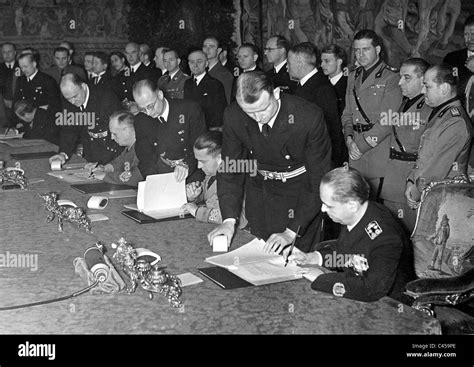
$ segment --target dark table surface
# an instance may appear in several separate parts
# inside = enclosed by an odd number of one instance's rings
[[[214,255],[205,235],[215,226],[196,222],[192,219],[141,225],[120,214],[124,204],[135,202],[133,198],[111,200],[105,210],[88,210],[89,214],[98,213],[107,215],[110,220],[93,223],[93,234],[88,233],[65,222],[63,234],[58,231],[56,222],[46,223],[47,212],[38,194],[50,191],[60,192],[60,199],[68,199],[85,208],[89,196],[71,189],[69,185],[45,174],[50,170],[47,159],[20,161],[28,179],[44,179],[44,182],[32,184],[27,190],[0,190],[0,254],[21,254],[38,255],[38,269],[6,267],[0,268],[0,307],[39,301],[71,294],[87,285],[74,271],[73,260],[83,255],[84,250],[100,240],[105,243],[109,254],[113,253],[110,244],[123,236],[137,247],[145,247],[159,254],[169,272],[176,275],[190,272],[202,278],[205,282],[183,288],[183,307],[179,309],[172,308],[165,297],[157,293],[152,301],[141,288],[131,295],[124,292],[116,294],[86,294],[65,301],[23,309],[0,312],[0,333],[23,334],[280,334],[439,334],[441,329],[437,320],[387,297],[377,302],[366,303],[339,298],[332,295],[311,290],[309,282],[304,279],[258,287],[224,290],[199,274],[197,268],[209,266],[203,259]],[[15,162],[8,159],[10,152],[28,152],[37,148],[10,149],[0,144],[0,157],[7,161],[7,166],[13,166]],[[245,244],[253,238],[249,233],[238,231],[231,248]]]

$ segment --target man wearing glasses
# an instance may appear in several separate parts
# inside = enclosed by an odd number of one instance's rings
[[[275,88],[279,86],[281,91],[289,93],[293,93],[293,91],[296,86],[297,82],[290,79],[290,76],[287,69],[287,56],[290,45],[288,41],[284,36],[276,35],[269,38],[264,49],[264,53],[269,63],[272,63],[272,68],[266,72],[271,78]]]
[[[204,115],[200,106],[195,102],[187,100],[165,98],[163,92],[156,85],[155,81],[141,80],[134,85],[133,96],[141,112],[135,117],[136,144],[135,149],[139,162],[138,167],[144,179],[149,175],[174,172],[178,182],[185,180],[189,182],[202,181],[204,175],[197,167],[197,163],[193,151],[193,145],[196,138],[206,131],[206,125]]]

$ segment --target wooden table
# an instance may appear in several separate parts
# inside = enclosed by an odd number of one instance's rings
[[[71,294],[87,285],[74,273],[73,260],[83,254],[84,250],[99,240],[106,244],[109,254],[114,253],[109,245],[123,236],[138,247],[145,247],[161,255],[163,264],[174,275],[190,272],[203,278],[205,282],[183,288],[183,309],[173,309],[164,296],[158,294],[152,301],[140,287],[132,296],[125,292],[111,295],[89,293],[67,301],[23,309],[1,312],[0,333],[43,334],[287,334],[440,334],[439,321],[387,297],[377,302],[367,303],[338,298],[328,294],[311,290],[309,281],[303,280],[232,290],[223,290],[197,272],[196,268],[208,266],[203,260],[213,254],[205,236],[214,226],[198,223],[193,219],[141,225],[125,217],[120,213],[124,204],[131,203],[134,199],[112,199],[104,210],[88,212],[106,214],[110,220],[93,223],[93,233],[89,234],[65,222],[64,233],[59,233],[56,222],[46,223],[47,213],[38,194],[53,190],[59,192],[62,199],[68,199],[85,208],[89,197],[73,190],[68,185],[45,174],[49,169],[47,159],[21,161],[29,179],[44,178],[44,182],[33,184],[25,191],[13,190],[0,192],[0,254],[38,254],[38,270],[8,267],[0,268],[0,307],[39,301]],[[253,238],[250,234],[239,231],[232,246],[240,246]],[[11,161],[6,164],[11,167],[15,162]]]

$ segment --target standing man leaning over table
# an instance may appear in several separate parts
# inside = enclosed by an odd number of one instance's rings
[[[236,222],[240,216],[245,193],[245,210],[252,234],[267,240],[267,247],[279,246],[284,247],[292,242],[296,235],[297,229],[301,226],[300,235],[309,232],[307,226],[318,215],[321,205],[318,193],[318,189],[321,177],[330,169],[331,159],[331,145],[322,111],[318,106],[274,88],[270,77],[260,70],[241,74],[237,81],[237,102],[227,107],[224,116],[222,156],[223,161],[236,164],[240,162],[256,162],[259,172],[236,172],[230,168],[217,173],[217,190],[223,222],[207,236],[211,244],[217,235],[225,235],[229,245],[234,234]]]
[[[139,162],[138,166],[141,173],[144,178],[150,175],[174,172],[178,183],[186,178],[187,182],[202,181],[204,175],[202,171],[197,169],[198,164],[193,151],[193,145],[198,136],[206,131],[206,125],[203,111],[197,102],[183,99],[165,99],[163,92],[157,87],[155,82],[148,80],[142,80],[135,84],[133,92],[134,98],[141,111],[135,118],[136,143],[135,148]]]
[[[381,58],[382,43],[378,35],[373,30],[361,30],[354,37],[353,47],[357,61],[361,66],[350,74],[347,87],[345,108],[341,119],[345,140],[349,153],[349,166],[357,169],[367,180],[371,189],[371,200],[378,200],[382,188],[386,167],[389,156],[389,138],[392,131],[391,125],[381,123],[382,118],[391,111],[396,112],[401,104],[402,96],[398,83],[399,79],[397,70],[387,65]]]
[[[109,118],[113,112],[121,109],[121,105],[119,99],[114,92],[110,90],[91,88],[75,74],[67,74],[62,77],[60,86],[61,92],[65,99],[63,111],[55,117],[57,125],[61,125],[59,150],[59,154],[50,157],[50,163],[54,160],[60,160],[63,165],[72,155],[78,143],[83,143],[83,157],[89,162],[97,162],[100,164],[105,164],[109,162],[119,155],[123,149],[116,142],[112,140],[108,128]],[[73,116],[75,125],[70,127],[69,123],[69,116]]]

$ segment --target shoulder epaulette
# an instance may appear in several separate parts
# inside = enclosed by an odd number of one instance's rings
[[[455,117],[460,116],[461,114],[458,108],[456,107],[452,107],[450,110],[452,116]]]
[[[398,73],[399,71],[399,69],[391,66],[387,65],[386,68],[391,71],[395,73]]]

